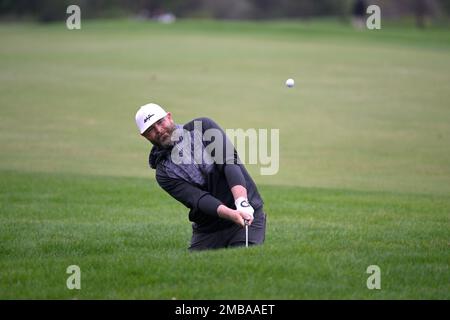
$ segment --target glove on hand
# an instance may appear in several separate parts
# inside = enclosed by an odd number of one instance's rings
[[[247,215],[247,214],[251,216],[252,220],[253,218],[254,210],[253,208],[248,201],[249,200],[243,197],[241,197],[235,200],[236,211],[237,210]]]

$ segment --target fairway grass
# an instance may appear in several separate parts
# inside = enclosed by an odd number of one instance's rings
[[[150,179],[8,172],[0,172],[1,215],[0,220],[0,298],[67,299],[285,299],[449,299],[449,263],[448,212],[450,198],[443,196],[401,194],[306,188],[260,186],[265,201],[268,220],[265,246],[192,253],[187,252],[191,229],[187,219],[187,209],[172,200]],[[66,285],[66,267],[77,264],[81,269],[81,290],[67,290]],[[378,265],[381,269],[381,290],[369,290],[366,286],[368,265]]]
[[[178,21],[172,25],[161,25],[151,21],[84,21],[81,30],[69,31],[62,22],[48,25],[28,24],[0,24],[1,45],[0,50],[0,169],[7,170],[144,177],[148,175],[146,159],[149,149],[138,135],[133,116],[139,106],[148,102],[157,102],[173,113],[175,122],[184,123],[200,116],[211,117],[226,129],[279,129],[280,158],[278,174],[271,176],[260,176],[259,166],[248,166],[257,183],[339,189],[450,194],[450,90],[450,32],[445,29],[418,30],[386,27],[379,31],[357,31],[344,24],[325,22],[298,23],[294,22],[244,23]],[[293,78],[297,85],[289,90],[284,84],[287,78]]]

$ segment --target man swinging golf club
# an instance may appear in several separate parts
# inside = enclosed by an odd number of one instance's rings
[[[221,128],[212,120],[208,118],[201,118],[195,119],[183,125],[175,124],[170,113],[157,104],[150,103],[138,108],[135,118],[140,134],[153,144],[149,156],[149,164],[151,168],[156,169],[156,179],[159,185],[174,198],[189,208],[189,219],[192,223],[192,237],[189,249],[194,250],[212,249],[263,244],[265,237],[266,215],[263,211],[263,202],[254,182],[241,162],[234,147]]]

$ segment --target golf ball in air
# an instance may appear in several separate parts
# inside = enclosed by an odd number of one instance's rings
[[[287,80],[286,81],[286,86],[290,88],[294,86],[295,83],[293,79],[289,79]]]

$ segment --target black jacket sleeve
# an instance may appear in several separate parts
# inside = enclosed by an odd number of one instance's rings
[[[225,164],[224,169],[224,173],[230,189],[237,185],[240,185],[246,188],[246,181],[239,166],[236,164]]]
[[[174,198],[190,209],[198,210],[206,214],[218,217],[217,208],[223,203],[209,193],[200,189],[197,187],[181,179],[176,179],[157,174],[156,179],[159,185]]]

